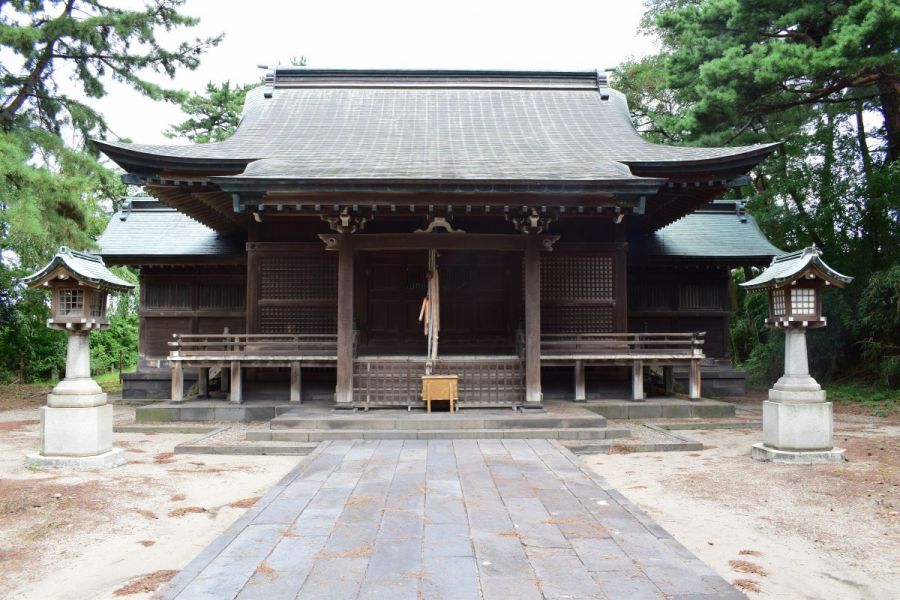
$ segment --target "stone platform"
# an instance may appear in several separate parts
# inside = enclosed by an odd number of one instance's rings
[[[321,416],[333,415],[332,404],[326,401],[316,401],[293,404],[283,400],[252,400],[239,404],[232,404],[224,400],[189,400],[181,403],[157,402],[136,408],[136,421],[140,423],[180,421],[227,421],[234,422],[269,421],[286,413],[300,411]],[[735,406],[730,403],[707,399],[692,401],[677,397],[659,397],[637,402],[626,400],[592,400],[582,403],[575,403],[569,400],[544,400],[547,413],[532,416],[538,418],[559,414],[563,411],[570,415],[575,413],[585,415],[585,410],[609,419],[694,418],[726,418],[735,416]],[[360,411],[351,413],[351,417],[382,418],[388,415],[389,419],[404,420],[426,415],[423,410],[374,409],[367,413]],[[493,414],[518,418],[523,418],[522,414],[506,409],[466,409],[455,414],[461,417],[478,418]],[[432,416],[446,416],[446,413],[432,413]]]
[[[323,443],[230,528],[157,593],[167,599],[366,599],[370,598],[488,600],[560,598],[658,599],[667,598],[719,599],[745,598],[597,475],[581,467],[579,461],[555,440],[411,440],[403,441],[336,441]]]

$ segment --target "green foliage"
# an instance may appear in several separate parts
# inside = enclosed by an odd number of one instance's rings
[[[222,142],[233,134],[239,122],[247,92],[259,85],[258,83],[239,85],[232,85],[229,80],[219,85],[212,82],[207,83],[205,92],[191,95],[180,104],[182,111],[191,116],[188,119],[167,129],[164,133],[169,138],[183,137],[194,143]]]
[[[885,385],[894,386],[900,385],[900,265],[895,265],[891,269],[873,274],[862,294],[860,302],[860,326],[864,356],[877,366],[879,377]]]
[[[626,61],[615,72],[615,85],[628,96],[636,125],[654,142],[690,145],[727,145],[782,141],[782,148],[751,173],[748,208],[772,242],[787,251],[816,244],[833,267],[857,278],[845,291],[827,294],[824,307],[830,325],[809,335],[810,365],[814,376],[828,378],[851,372],[871,375],[880,369],[882,378],[896,383],[898,327],[862,299],[866,294],[883,297],[885,286],[868,293],[874,273],[891,272],[900,264],[900,144],[900,63],[898,57],[900,6],[887,0],[858,0],[839,4],[814,0],[778,0],[762,3],[751,0],[649,0],[642,26],[645,33],[658,37],[661,52],[643,59]],[[765,297],[742,294],[742,304],[732,320],[732,357],[766,386],[781,372],[780,336],[765,329]],[[864,324],[878,318],[878,326]]]
[[[185,0],[151,0],[138,10],[117,8],[95,0],[15,0],[0,4],[0,48],[15,58],[6,62],[0,73],[3,102],[0,112],[0,129],[7,130],[20,126],[39,127],[58,135],[68,126],[85,137],[105,134],[105,119],[84,100],[104,97],[109,80],[120,82],[154,99],[181,100],[183,94],[151,82],[143,75],[148,71],[164,74],[171,78],[179,68],[195,69],[204,51],[220,42],[222,36],[184,41],[173,48],[167,48],[157,39],[158,32],[196,25],[200,20],[177,12]],[[60,85],[63,79],[68,79],[69,85]],[[72,83],[78,88],[69,92]]]
[[[27,290],[16,284],[18,279],[25,274],[22,270],[13,268],[3,260],[0,264],[0,385],[21,379],[26,382],[65,372],[66,336],[64,332],[49,329],[45,324],[51,315],[45,293],[38,290]]]
[[[894,388],[886,388],[878,386],[856,383],[834,383],[825,386],[826,392],[830,400],[841,403],[859,404],[868,408],[873,416],[886,417],[900,410],[900,389]]]
[[[194,25],[198,19],[178,13],[184,0],[149,0],[135,10],[113,7],[95,0],[13,0],[0,2],[0,192],[0,381],[23,378],[26,382],[61,374],[64,370],[66,333],[46,328],[49,311],[44,293],[23,289],[18,280],[46,263],[61,244],[82,250],[95,247],[94,239],[103,229],[110,208],[115,208],[125,189],[117,174],[99,164],[94,148],[85,146],[89,137],[107,134],[105,119],[88,103],[105,95],[109,81],[120,82],[154,99],[183,100],[185,94],[150,81],[146,76],[155,73],[172,77],[179,68],[195,69],[203,52],[220,41],[221,36],[180,42],[171,47],[159,40],[160,31],[168,38],[173,30]],[[129,365],[136,360],[136,311],[133,300],[126,300],[112,316],[110,330],[93,335],[95,370],[117,365],[120,351]]]
[[[117,275],[134,284],[135,288],[128,292],[120,294],[113,299],[114,304],[108,312],[109,328],[105,330],[92,332],[90,340],[91,368],[94,375],[119,369],[120,362],[125,370],[136,365],[138,357],[138,325],[139,321],[137,313],[139,293],[137,273],[125,268],[113,268]]]
[[[204,92],[191,95],[181,100],[180,108],[189,117],[180,123],[170,126],[163,134],[170,138],[184,138],[194,143],[220,142],[230,137],[236,129],[240,121],[246,95],[249,91],[263,84],[263,79],[253,83],[243,84],[233,84],[227,80],[220,84],[208,82]],[[306,66],[306,57],[292,57],[289,62],[292,66]]]
[[[47,261],[61,244],[82,250],[92,248],[107,219],[101,203],[122,196],[124,187],[117,175],[102,166],[88,154],[65,146],[59,137],[43,130],[22,128],[6,132],[0,130],[0,231],[7,233],[0,241],[0,251],[14,252],[20,265],[27,269],[35,269]],[[46,162],[40,164],[30,158],[39,154]]]

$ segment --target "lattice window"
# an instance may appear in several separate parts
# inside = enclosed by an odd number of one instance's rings
[[[615,298],[613,257],[607,256],[551,256],[543,255],[542,259],[541,272],[541,292],[542,300],[603,300]]]
[[[722,300],[721,287],[713,284],[682,284],[679,289],[679,307],[683,309],[722,309]]]
[[[324,253],[320,255],[298,256],[269,256],[260,258],[260,299],[299,299],[314,300],[336,299],[337,293],[337,269],[335,253]]]
[[[791,311],[793,315],[813,315],[816,313],[815,308],[815,290],[810,288],[791,288]]]
[[[142,292],[144,308],[157,308],[161,309],[170,308],[181,308],[190,309],[192,306],[192,290],[190,284],[162,282],[148,282],[143,285]]]
[[[199,291],[199,309],[225,309],[240,310],[245,307],[245,296],[246,298],[245,286],[241,284],[210,284],[206,285],[201,285]]]
[[[98,291],[92,294],[90,308],[90,317],[105,317],[106,299],[106,294]]]
[[[260,333],[283,334],[333,334],[337,331],[336,306],[324,307],[295,307],[273,306],[260,306]]]
[[[785,316],[785,294],[783,289],[776,289],[772,291],[772,308],[774,316]]]
[[[615,320],[613,307],[609,306],[542,306],[541,315],[541,330],[547,333],[609,333],[614,331]]]
[[[61,289],[58,293],[58,316],[82,316],[84,304],[84,290],[78,289]]]

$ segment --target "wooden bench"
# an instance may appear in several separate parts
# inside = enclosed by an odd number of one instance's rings
[[[705,358],[702,349],[705,332],[691,333],[619,333],[597,334],[541,334],[541,364],[546,365],[570,365],[574,367],[575,390],[575,401],[586,401],[584,366],[593,365],[628,366],[632,368],[632,401],[644,401],[643,382],[643,367],[648,366],[663,366],[665,390],[670,395],[674,388],[674,366],[686,364],[689,368],[689,398],[693,400],[701,399],[700,362]]]
[[[336,366],[337,354],[337,335],[299,334],[173,334],[174,341],[169,343],[170,350],[168,358],[172,371],[171,402],[183,402],[183,372],[185,367],[195,367],[199,369],[198,382],[198,396],[207,397],[210,367],[222,367],[223,389],[229,393],[229,401],[237,403],[242,402],[242,368],[247,367],[290,367],[290,402],[300,402],[302,381],[301,372],[302,367]]]

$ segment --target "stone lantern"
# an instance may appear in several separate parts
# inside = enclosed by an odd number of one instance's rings
[[[824,263],[817,248],[811,247],[801,251],[776,257],[765,271],[755,278],[740,285],[749,291],[766,291],[769,296],[769,317],[766,324],[771,328],[785,330],[785,372],[769,391],[769,400],[763,403],[763,442],[753,445],[751,456],[757,460],[798,463],[842,462],[844,450],[834,448],[832,443],[833,421],[832,403],[826,401],[826,393],[809,373],[806,340],[806,329],[826,326],[826,319],[822,312],[822,293],[830,287],[842,288],[853,279],[836,272]]]
[[[108,293],[132,290],[133,285],[119,278],[108,270],[99,256],[75,251],[63,247],[44,268],[22,281],[30,287],[48,289],[51,293],[51,315],[47,327],[68,331],[65,378],[57,384],[48,396],[47,405],[41,409],[41,452],[28,457],[29,464],[78,468],[114,467],[125,462],[123,450],[112,448],[112,407],[98,384],[90,378],[89,333],[109,327],[106,315]]]

